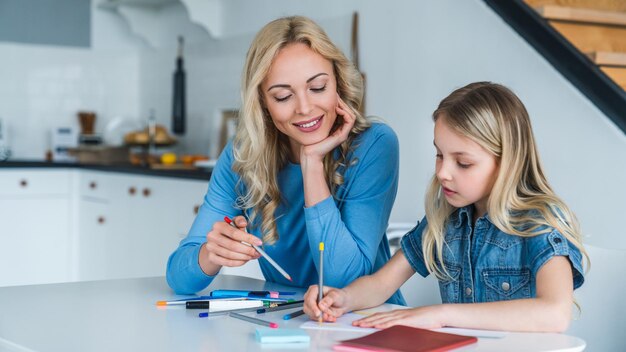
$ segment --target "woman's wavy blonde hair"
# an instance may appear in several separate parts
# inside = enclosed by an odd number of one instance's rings
[[[554,193],[545,176],[539,158],[528,113],[523,104],[513,92],[504,86],[488,82],[476,82],[456,90],[443,100],[433,114],[433,121],[441,120],[458,134],[466,137],[477,143],[497,158],[499,165],[499,170],[488,200],[487,209],[491,222],[499,229],[505,233],[528,237],[548,232],[551,227],[556,229],[578,248],[590,263],[582,244],[582,237],[577,218],[565,203]],[[423,237],[423,253],[428,270],[442,280],[450,276],[442,262],[444,243],[444,232],[450,215],[457,209],[447,202],[441,191],[441,184],[435,175],[432,179],[425,198],[427,225]]]
[[[239,174],[244,187],[237,187],[245,192],[237,199],[237,206],[244,210],[251,222],[252,227],[260,226],[264,242],[271,244],[276,242],[279,237],[276,225],[276,211],[281,201],[281,193],[277,181],[278,172],[287,164],[290,150],[288,138],[275,127],[264,104],[261,86],[268,73],[275,58],[281,49],[291,44],[302,43],[331,62],[337,82],[337,90],[339,95],[356,117],[355,123],[346,141],[339,146],[339,156],[336,160],[330,152],[324,159],[326,179],[332,194],[343,181],[343,177],[338,168],[349,166],[346,158],[354,140],[358,135],[369,127],[371,123],[359,113],[363,98],[363,78],[354,65],[329,38],[321,27],[307,17],[293,16],[278,19],[269,23],[261,29],[254,39],[248,51],[243,71],[241,92],[242,106],[233,145],[234,159],[233,170]]]

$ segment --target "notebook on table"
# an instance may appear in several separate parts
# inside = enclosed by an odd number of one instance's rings
[[[397,352],[441,352],[477,342],[477,338],[472,336],[465,336],[439,332],[399,325],[391,327],[359,338],[341,341],[340,344],[333,346],[334,351],[374,351]]]

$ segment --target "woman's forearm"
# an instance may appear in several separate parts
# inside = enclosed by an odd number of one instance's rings
[[[301,166],[303,177],[305,207],[312,207],[330,196],[330,190],[325,178],[323,161],[315,157],[308,157],[306,156],[301,159]]]

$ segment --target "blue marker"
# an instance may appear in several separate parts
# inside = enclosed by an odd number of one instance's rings
[[[260,297],[277,298],[280,296],[295,295],[295,292],[275,291],[261,291],[239,290],[215,290],[211,292],[211,297],[230,297],[234,296],[253,297]]]

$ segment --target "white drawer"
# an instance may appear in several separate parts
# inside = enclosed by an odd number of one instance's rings
[[[91,198],[108,199],[111,189],[110,173],[95,171],[81,170],[79,179],[79,194],[81,198],[84,197]]]
[[[71,178],[70,171],[65,169],[46,170],[38,169],[28,169],[21,168],[17,169],[4,169],[0,170],[0,196],[7,196],[11,197],[16,196],[47,195],[69,195],[71,187]]]

